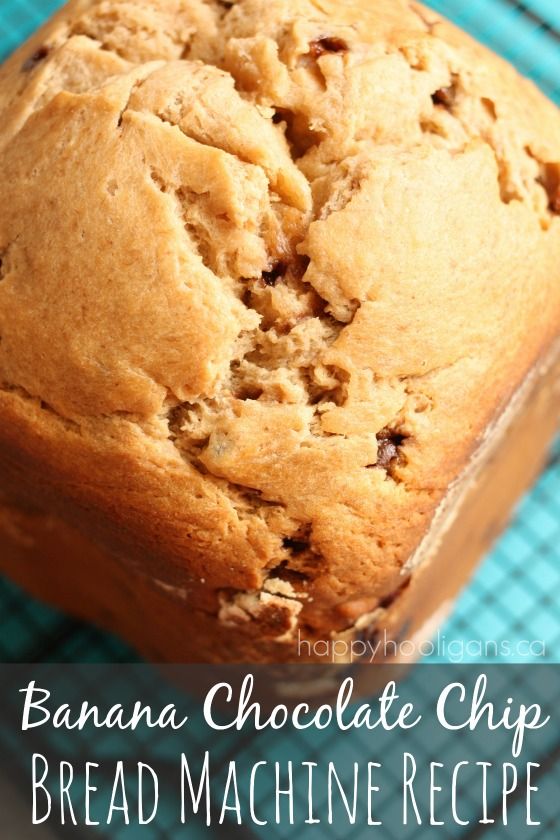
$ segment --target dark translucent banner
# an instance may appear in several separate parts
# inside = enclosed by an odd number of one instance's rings
[[[415,667],[215,667],[194,666],[155,668],[145,665],[1,666],[1,718],[0,813],[9,838],[97,837],[126,838],[240,837],[395,838],[557,838],[560,834],[560,666],[472,665],[422,665]]]

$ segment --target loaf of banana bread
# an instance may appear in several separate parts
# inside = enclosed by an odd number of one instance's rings
[[[560,113],[536,88],[499,59],[418,3],[388,0],[73,0],[3,65],[0,76],[0,569],[42,598],[118,632],[153,660],[277,662],[316,658],[318,641],[415,635],[448,605],[543,460],[560,409]]]

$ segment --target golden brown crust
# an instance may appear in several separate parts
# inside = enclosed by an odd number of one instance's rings
[[[208,600],[208,589],[180,579],[169,583],[170,566],[165,567],[166,583],[148,563],[116,562],[115,551],[108,553],[84,533],[84,520],[78,518],[79,529],[67,524],[67,518],[35,508],[27,492],[24,503],[0,499],[0,533],[2,569],[27,590],[69,612],[119,634],[154,661],[270,662],[272,650],[279,661],[366,662],[388,658],[412,659],[427,648],[437,621],[445,614],[479,558],[504,525],[513,504],[540,468],[560,410],[560,341],[551,353],[531,374],[477,452],[476,458],[448,495],[422,545],[411,559],[416,571],[374,609],[363,599],[345,603],[343,613],[350,629],[325,636],[325,627],[313,628],[300,621],[295,633],[294,622],[302,611],[290,581],[270,577],[265,583],[261,595],[244,593],[222,598],[219,608],[220,621],[216,622],[216,604]],[[271,644],[271,639],[287,634],[286,642]],[[259,634],[255,634],[255,619],[259,621]]]
[[[319,635],[344,630],[356,606],[369,612],[402,583],[402,572],[451,482],[459,476],[483,433],[558,332],[560,323],[560,118],[555,108],[505,64],[418,4],[378,0],[242,0],[227,9],[212,0],[104,0],[71,2],[0,70],[0,167],[4,193],[0,213],[0,450],[3,491],[17,505],[29,500],[81,531],[117,562],[185,592],[185,622],[193,607],[204,609],[216,628],[243,621],[248,639],[262,635],[258,658],[283,659],[292,632],[304,625]]]

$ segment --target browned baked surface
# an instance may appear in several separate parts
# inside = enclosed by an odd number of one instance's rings
[[[0,258],[0,485],[7,508],[55,516],[104,555],[99,574],[141,574],[150,586],[175,587],[181,594],[185,637],[202,613],[209,634],[231,642],[185,652],[185,657],[251,658],[251,635],[260,658],[284,658],[298,628],[318,637],[346,629],[402,585],[403,571],[451,482],[459,476],[483,433],[560,330],[560,179],[560,118],[555,108],[510,68],[420,6],[395,1],[238,2],[107,0],[71,3],[5,65],[0,74]],[[80,563],[80,549],[67,547],[72,563]]]
[[[181,586],[169,586],[163,580],[150,577],[142,567],[116,561],[113,554],[103,550],[58,516],[21,504],[0,504],[0,531],[2,569],[33,594],[123,636],[147,657],[157,661],[269,661],[273,653],[277,661],[361,662],[416,659],[450,609],[454,598],[472,571],[474,565],[506,523],[513,504],[540,469],[560,412],[560,341],[543,365],[533,371],[527,382],[479,448],[476,457],[447,496],[417,552],[406,563],[414,566],[414,574],[404,577],[396,592],[378,602],[373,610],[363,613],[350,629],[331,634],[329,627],[297,627],[289,644],[271,644],[271,637],[289,627],[290,615],[284,602],[268,601],[265,624],[261,619],[257,634],[253,622],[239,621],[234,628],[227,622],[220,622]]]

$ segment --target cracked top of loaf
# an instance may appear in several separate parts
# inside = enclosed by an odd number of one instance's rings
[[[282,646],[296,627],[342,631],[399,587],[404,569],[449,485],[460,474],[478,442],[560,327],[560,118],[554,106],[508,66],[421,5],[394,0],[73,0],[0,70],[0,439],[21,463],[26,498],[47,496],[52,510],[72,518],[116,555],[190,598],[190,608],[242,626],[246,637]]]

